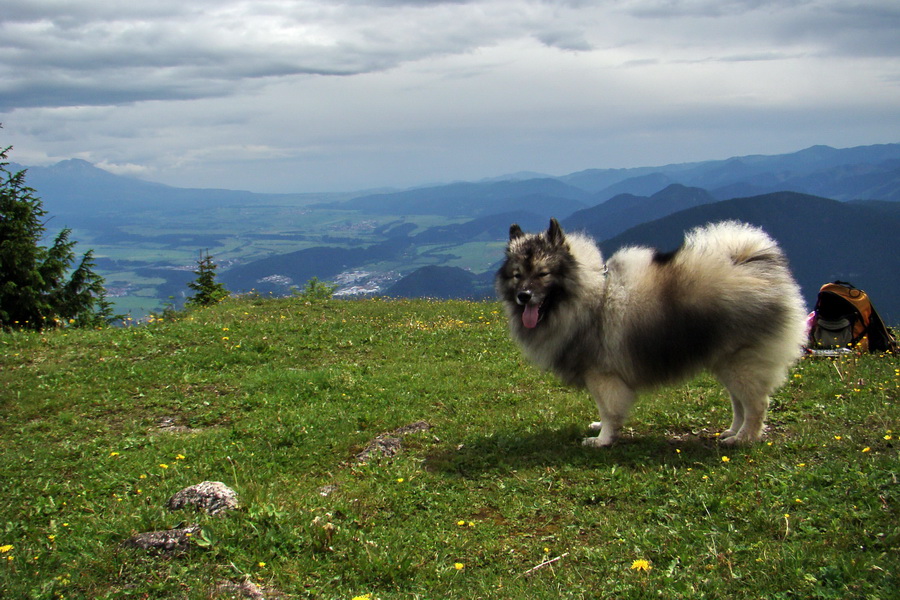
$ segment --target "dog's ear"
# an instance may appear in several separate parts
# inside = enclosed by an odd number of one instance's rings
[[[509,231],[509,240],[511,241],[523,236],[525,235],[523,231],[518,224],[511,224]]]
[[[553,244],[559,246],[563,245],[565,241],[565,236],[563,231],[558,222],[555,218],[551,218],[549,227],[547,233],[548,240]]]

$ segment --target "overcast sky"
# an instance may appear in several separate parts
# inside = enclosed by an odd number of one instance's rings
[[[461,0],[444,2],[423,0],[152,0],[2,0],[0,24],[0,145],[14,145],[11,160],[30,166],[80,157],[108,170],[183,187],[219,187],[257,191],[312,192],[470,180],[527,170],[559,175],[587,168],[647,166],[752,154],[778,154],[820,144],[843,147],[900,141],[900,2],[832,0]]]

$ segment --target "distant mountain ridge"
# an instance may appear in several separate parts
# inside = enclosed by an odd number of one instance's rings
[[[591,169],[560,177],[561,181],[597,194],[601,201],[620,193],[649,194],[654,186],[659,190],[672,183],[707,189],[720,200],[743,194],[754,195],[778,191],[792,191],[843,200],[861,199],[900,200],[900,144],[894,143],[839,149],[818,145],[793,153],[777,155],[752,155],[712,161],[630,169]]]
[[[359,197],[343,203],[332,203],[327,206],[390,213],[482,216],[519,209],[542,214],[552,203],[557,218],[564,218],[575,211],[604,202],[620,194],[651,196],[672,184],[705,189],[717,200],[782,191],[792,191],[843,200],[866,199],[900,201],[900,144],[884,144],[843,149],[817,145],[795,153],[769,156],[755,155],[703,162],[625,169],[592,169],[554,178],[546,177],[523,179],[519,173],[504,181],[489,180],[475,183],[456,183]]]
[[[841,200],[866,199],[900,201],[900,143],[838,149],[819,145],[793,153],[777,155],[753,155],[701,162],[619,169],[589,169],[558,177],[543,176],[528,178],[528,173],[511,174],[506,179],[463,182],[375,194],[360,192],[353,194],[262,194],[238,190],[178,188],[111,173],[80,159],[70,159],[45,167],[26,167],[11,165],[12,170],[28,168],[28,184],[38,190],[48,211],[65,214],[87,211],[131,208],[152,203],[161,206],[241,204],[253,204],[273,198],[295,197],[306,202],[326,200],[328,207],[396,214],[431,214],[474,217],[523,210],[543,214],[550,205],[556,218],[563,218],[578,210],[594,206],[621,194],[651,196],[672,184],[705,189],[718,200],[780,191],[793,191]]]
[[[347,209],[384,214],[430,214],[452,217],[466,216],[475,217],[521,210],[543,214],[551,205],[556,212],[567,214],[585,207],[592,198],[590,193],[552,178],[476,183],[459,183],[358,197],[344,202],[319,205],[323,207]]]
[[[641,223],[654,220],[685,209],[716,202],[716,198],[704,189],[684,186],[680,184],[671,184],[649,197],[630,194],[620,194],[600,204],[577,212],[562,220],[563,225],[572,228],[589,230],[596,239],[601,240],[611,237]]]
[[[102,248],[97,264],[115,275],[117,288],[135,290],[138,298],[181,298],[190,275],[190,265],[199,248],[228,257],[219,275],[230,290],[283,293],[313,277],[326,279],[373,275],[379,284],[364,289],[400,295],[491,297],[491,261],[499,261],[510,223],[516,222],[531,231],[544,228],[550,216],[560,219],[567,231],[584,230],[594,235],[608,252],[624,242],[665,246],[680,240],[684,230],[698,223],[730,217],[760,224],[784,244],[809,301],[820,284],[843,277],[871,292],[877,307],[890,322],[900,322],[900,290],[896,289],[900,198],[900,143],[840,149],[817,145],[791,154],[742,156],[722,160],[622,169],[592,169],[558,177],[525,172],[474,182],[459,182],[398,191],[337,194],[257,194],[249,191],[177,188],[116,175],[78,159],[28,169],[27,184],[36,189],[55,225],[72,227]]]
[[[810,309],[821,285],[837,279],[849,281],[866,290],[882,317],[889,323],[900,323],[900,202],[843,202],[791,192],[780,193],[701,204],[634,226],[599,244],[606,258],[623,246],[638,245],[673,251],[682,243],[685,231],[710,222],[736,220],[761,226],[783,247]],[[446,294],[444,278],[448,272],[417,272],[409,277],[415,279],[415,290],[419,296],[432,296],[430,289],[440,289],[443,298]],[[566,220],[565,228],[584,232],[602,241],[607,228],[593,220],[591,212],[583,211],[581,219],[577,213]],[[490,272],[479,277],[467,273],[468,285],[458,290],[457,297],[479,298],[490,294]],[[397,285],[408,295],[409,285],[402,279]]]
[[[791,192],[782,192],[754,197],[733,199],[688,209],[632,228],[600,244],[602,250],[607,254],[622,246],[634,244],[648,245],[665,250],[675,249],[682,241],[684,231],[706,223],[732,219],[760,226],[779,242],[788,257],[792,269],[811,308],[820,285],[836,280],[848,281],[864,289],[888,324],[900,323],[900,218],[900,203],[837,202],[833,200]]]
[[[116,206],[122,207],[123,203],[135,203],[154,202],[163,205],[185,201],[218,203],[223,202],[248,202],[260,196],[246,191],[178,188],[134,178],[116,175],[97,167],[86,161],[78,159],[68,159],[47,167],[28,167],[26,179],[29,185],[39,190],[42,199],[49,204],[53,211],[63,213],[74,212],[87,208],[110,208]]]
[[[46,167],[26,167],[16,164],[10,164],[9,171],[27,169],[26,181],[29,186],[36,189],[44,204],[45,209],[56,215],[90,218],[91,213],[143,210],[149,206],[165,210],[178,209],[262,204],[274,198],[295,198],[299,201],[310,202],[333,198],[346,198],[346,194],[263,194],[240,190],[196,188],[180,188],[111,173],[81,159],[68,159]]]

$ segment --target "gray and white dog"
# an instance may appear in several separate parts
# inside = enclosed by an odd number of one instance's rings
[[[587,389],[596,403],[602,421],[591,426],[600,434],[584,439],[584,445],[604,447],[614,443],[639,391],[687,378],[706,368],[729,390],[733,411],[733,422],[718,438],[725,444],[749,443],[761,439],[770,396],[783,382],[791,365],[800,357],[805,337],[805,305],[778,243],[757,227],[731,221],[707,225],[688,232],[681,248],[667,254],[645,247],[624,247],[605,262],[596,244],[585,235],[565,234],[555,219],[545,233],[525,234],[518,225],[511,225],[505,262],[496,274],[495,288],[505,307],[511,333],[530,360],[557,375],[566,383]]]

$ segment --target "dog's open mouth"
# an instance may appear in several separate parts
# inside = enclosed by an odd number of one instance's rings
[[[522,322],[525,327],[530,329],[535,328],[543,315],[541,309],[543,303],[529,303],[524,306],[522,317]]]

